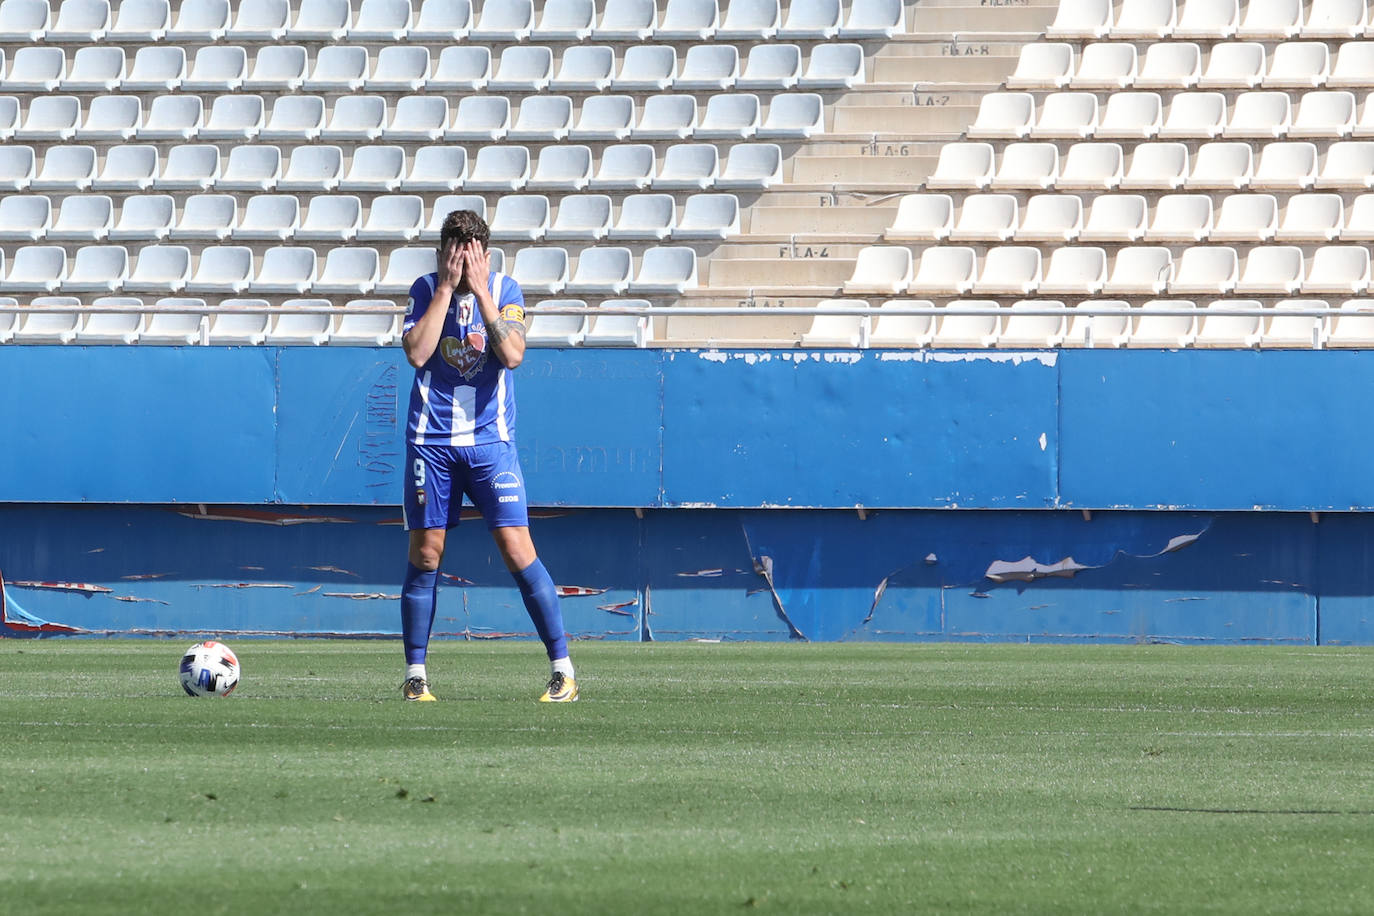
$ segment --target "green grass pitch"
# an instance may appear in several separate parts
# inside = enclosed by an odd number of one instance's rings
[[[1374,653],[1356,649],[575,643],[583,701],[561,707],[535,703],[547,670],[538,644],[437,643],[430,658],[437,704],[403,704],[398,642],[233,641],[246,675],[229,700],[186,698],[175,681],[181,641],[0,641],[0,914],[173,913],[818,913],[1367,913],[1374,905]]]

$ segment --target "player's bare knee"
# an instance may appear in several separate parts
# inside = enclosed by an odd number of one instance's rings
[[[419,569],[425,572],[437,571],[442,560],[442,551],[427,547],[423,547],[419,549],[411,551],[410,562]]]

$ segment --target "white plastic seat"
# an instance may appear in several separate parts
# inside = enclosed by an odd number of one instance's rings
[[[156,312],[149,314],[139,337],[139,343],[146,345],[173,345],[192,346],[202,343],[207,324],[205,316],[194,312]],[[166,297],[157,301],[158,307],[175,308],[205,308],[205,300],[185,297]]]
[[[247,53],[244,47],[235,45],[203,47],[196,52],[181,86],[186,91],[213,93],[227,93],[240,89],[247,74]]]
[[[444,194],[433,200],[431,207],[431,215],[421,235],[437,237],[441,231],[443,222],[449,213],[460,210],[469,210],[485,221],[487,217],[487,207],[485,198],[479,195]]]
[[[631,42],[648,40],[657,29],[657,5],[655,0],[604,0],[602,16],[593,33],[593,39],[600,40]]]
[[[324,98],[314,95],[286,95],[275,99],[271,110],[257,136],[261,140],[303,143],[315,140],[319,137],[324,126],[326,112]]]
[[[404,149],[396,145],[370,145],[355,148],[348,169],[337,185],[340,190],[358,192],[390,192],[399,188],[405,175],[406,161]]]
[[[781,149],[776,143],[746,143],[733,145],[727,159],[716,179],[714,186],[716,190],[762,190],[782,181],[782,160]]]
[[[676,221],[676,204],[672,195],[647,193],[627,195],[622,201],[619,215],[609,234],[611,240],[661,240],[667,238],[671,233]]]
[[[281,174],[282,157],[280,148],[270,144],[233,146],[214,185],[217,190],[266,191],[274,189]]]
[[[949,236],[951,241],[983,240],[1004,241],[1012,237],[1017,227],[1019,208],[1016,198],[1009,194],[988,193],[968,195],[963,199],[958,218]]]
[[[998,302],[991,300],[965,300],[948,303],[947,309],[959,313],[939,315],[930,345],[936,348],[988,348],[994,346],[998,338],[1001,326],[1001,312]]]
[[[381,137],[387,125],[387,103],[381,95],[344,95],[335,100],[328,122],[321,132],[321,139],[328,141],[371,141]]]
[[[179,144],[168,149],[160,175],[154,180],[153,187],[159,190],[207,190],[218,180],[221,166],[219,148],[212,144]]]
[[[1309,263],[1307,275],[1302,281],[1301,288],[1303,295],[1326,293],[1344,295],[1361,294],[1367,291],[1371,282],[1371,261],[1368,247],[1361,245],[1329,245],[1316,248]]]
[[[1305,274],[1302,249],[1295,246],[1263,245],[1251,249],[1245,257],[1243,267],[1234,288],[1235,292],[1242,295],[1290,295],[1301,287]]]
[[[376,55],[372,73],[365,80],[363,89],[369,92],[417,92],[425,87],[431,67],[429,48],[413,45],[393,45],[379,49]]]
[[[1107,255],[1105,249],[1094,247],[1060,247],[1052,251],[1037,288],[1039,295],[1093,295],[1101,290],[1107,279]]]
[[[719,171],[719,149],[715,144],[674,144],[667,149],[660,163],[658,173],[652,182],[655,189],[689,190],[704,190],[712,186]]]
[[[255,139],[263,127],[265,109],[262,97],[256,95],[235,94],[215,96],[210,113],[198,134],[198,139],[214,140],[248,141]]]
[[[1330,52],[1325,43],[1316,41],[1285,41],[1276,45],[1269,59],[1268,68],[1261,85],[1268,89],[1277,88],[1310,89],[1321,87],[1327,78],[1330,65]]]
[[[1190,189],[1226,189],[1237,190],[1248,186],[1253,170],[1253,149],[1247,142],[1211,142],[1202,144],[1194,157],[1191,171],[1184,185]]]
[[[245,246],[209,246],[201,249],[198,262],[194,272],[186,287],[188,293],[199,295],[235,295],[247,289],[253,277],[253,254],[251,249]]]
[[[497,202],[494,214],[489,226],[491,239],[495,241],[537,241],[544,237],[550,223],[550,203],[547,196],[534,194],[502,196]]]
[[[610,196],[599,194],[573,194],[564,196],[559,200],[557,213],[544,235],[551,241],[596,241],[606,237],[612,223],[612,204]]]
[[[777,33],[777,38],[785,40],[791,39],[828,40],[838,35],[843,19],[843,12],[840,0],[794,0],[788,4],[786,16]],[[862,20],[858,25],[866,26]],[[900,8],[895,12],[900,16]],[[880,24],[874,21],[875,28]]]
[[[760,129],[760,104],[758,96],[750,93],[725,93],[709,97],[696,126],[694,137],[700,139],[724,140],[729,139],[742,140],[752,138]],[[775,101],[781,96],[774,96]]]
[[[302,299],[292,299],[283,303],[283,313],[273,316],[263,343],[269,346],[321,346],[330,342],[331,318],[329,314],[293,312],[288,309],[302,305],[328,304],[328,300]],[[344,249],[343,251],[353,251],[358,249]],[[339,284],[344,287],[350,284]]]
[[[541,41],[583,41],[591,35],[596,17],[596,7],[593,0],[545,0],[537,25],[532,29],[531,39]]]
[[[1331,39],[1349,39],[1358,37],[1364,33],[1369,20],[1366,0],[1312,0],[1301,32],[1302,38]]]
[[[1195,42],[1155,42],[1148,46],[1139,62],[1133,85],[1137,89],[1162,89],[1183,90],[1195,87],[1201,77],[1201,50]]]
[[[1312,187],[1316,181],[1319,158],[1316,145],[1308,142],[1273,142],[1264,145],[1250,182],[1251,189],[1305,190]]]
[[[1113,5],[1111,0],[1061,0],[1057,8],[1055,19],[1046,29],[1046,35],[1051,38],[1090,39],[1101,39],[1109,33],[1113,24]]]
[[[670,41],[702,41],[712,37],[720,24],[719,8],[716,0],[667,0],[663,8],[663,13],[655,31],[655,38]]]
[[[913,272],[908,258],[905,277],[894,271],[887,286],[893,292],[908,291],[940,296],[961,295],[971,289],[976,273],[976,255],[973,248],[954,246],[939,246],[924,249]],[[900,255],[890,256],[896,266],[900,264]],[[854,290],[871,288],[861,282]],[[855,279],[859,280],[862,276],[856,268]]]
[[[425,42],[457,42],[467,38],[473,24],[473,13],[470,0],[423,0],[407,36],[409,40]]]
[[[611,85],[617,91],[639,90],[660,92],[672,86],[677,70],[676,48],[666,45],[648,45],[636,44],[627,48],[623,54],[620,70]]]
[[[1292,195],[1284,207],[1281,221],[1274,238],[1279,241],[1330,241],[1339,237],[1344,224],[1344,210],[1342,198],[1337,194],[1310,193]]]
[[[589,327],[589,319],[587,315],[567,314],[541,314],[537,308],[527,313],[529,318],[529,327],[525,336],[527,345],[534,347],[574,347],[580,345]],[[586,301],[579,299],[550,299],[540,303],[540,307],[586,307]]]
[[[986,188],[992,182],[995,170],[995,154],[991,143],[944,143],[938,155],[936,167],[925,183],[927,188],[979,189]]]
[[[129,271],[128,249],[121,245],[86,245],[77,249],[60,287],[64,293],[115,292],[121,289]]]
[[[769,43],[757,45],[750,50],[746,63],[735,84],[737,89],[747,90],[783,91],[797,86],[802,74],[802,58],[800,46],[794,44]]]
[[[344,314],[340,315],[329,340],[330,345],[387,347],[395,343],[399,335],[398,316],[365,312],[350,312],[355,308],[380,308],[394,305],[390,300],[356,299],[346,302]]]
[[[316,254],[313,248],[276,246],[265,251],[256,274],[248,285],[248,291],[254,295],[273,294],[300,294],[310,290],[317,276]]]
[[[576,268],[563,290],[571,295],[619,295],[627,289],[632,277],[633,258],[630,249],[623,247],[595,247],[582,250]]]
[[[1103,293],[1110,295],[1157,295],[1167,289],[1173,274],[1173,263],[1170,249],[1162,247],[1142,246],[1122,247],[1115,257],[1110,276],[1103,287]]]
[[[1160,189],[1167,190],[1182,187],[1190,171],[1189,154],[1185,144],[1178,142],[1151,142],[1138,144],[1132,154],[1130,163],[1119,184],[1121,189]]]
[[[112,199],[104,195],[72,195],[63,200],[59,211],[47,233],[47,240],[52,241],[99,241],[107,238],[114,222]]]
[[[1216,40],[1226,39],[1235,35],[1239,26],[1240,16],[1238,0],[1185,0],[1173,33],[1174,38],[1190,38]]]
[[[1194,294],[1225,295],[1235,288],[1239,272],[1239,261],[1236,249],[1223,246],[1194,246],[1183,249],[1174,264],[1174,276],[1168,287],[1171,295]]]
[[[40,292],[45,293],[52,292],[59,287],[67,272],[67,255],[63,246],[43,245],[24,245],[15,250],[4,280],[0,285],[0,291],[8,293]]]
[[[869,346],[889,348],[912,347],[923,347],[929,344],[934,334],[934,315],[900,315],[885,313],[885,310],[920,308],[934,309],[934,303],[928,300],[890,299],[881,304],[877,315],[873,316],[869,334]]]
[[[119,89],[124,78],[127,62],[124,49],[120,47],[86,47],[77,49],[74,53],[70,67],[58,86],[63,92],[108,93]]]
[[[330,145],[294,147],[276,187],[277,191],[306,192],[320,192],[332,190],[337,187],[344,175],[344,161],[342,148]]]
[[[673,240],[724,240],[740,233],[740,204],[737,196],[732,194],[694,194],[687,198],[678,216],[672,234]]]
[[[362,0],[352,24],[347,27],[347,40],[371,42],[400,42],[406,38],[412,16],[411,0]],[[458,7],[466,7],[467,3],[453,3]]]
[[[1004,139],[1021,139],[1029,135],[1035,120],[1035,99],[1029,92],[990,92],[981,98],[974,122],[967,131],[967,136],[971,138]]]
[[[1052,187],[1058,179],[1059,165],[1057,148],[1054,143],[1042,142],[1009,143],[1004,147],[1001,161],[989,187],[996,189],[1027,189],[1042,190]]]
[[[896,34],[906,31],[905,8],[901,0],[852,0],[849,11],[838,33],[838,37],[846,39],[890,39]]]
[[[1339,138],[1349,136],[1355,127],[1356,115],[1356,101],[1353,92],[1341,90],[1307,92],[1301,98],[1288,133],[1289,137]]]
[[[178,9],[175,23],[168,28],[165,38],[171,43],[178,44],[212,42],[225,38],[231,19],[231,12],[228,0],[182,0]]]
[[[515,141],[556,142],[567,137],[573,122],[573,106],[571,97],[554,95],[539,95],[526,98],[521,104],[514,121],[507,134],[506,139]]]
[[[203,122],[204,114],[202,99],[195,95],[158,95],[153,98],[146,109],[143,123],[137,135],[140,140],[171,140],[182,141],[195,138]]]
[[[107,148],[103,165],[91,186],[94,190],[103,191],[115,190],[128,191],[141,191],[152,187],[159,171],[159,161],[156,147],[145,144],[123,144]]]
[[[1041,254],[1038,248],[1017,246],[1002,246],[988,249],[984,257],[982,267],[972,289],[975,294],[1012,295],[1025,295],[1033,292],[1038,288],[1041,278]]]
[[[1266,59],[1264,46],[1257,42],[1249,41],[1222,42],[1213,46],[1209,55],[1207,65],[1198,83],[1199,87],[1208,89],[1223,88],[1251,89],[1260,85],[1266,72]]]
[[[1301,32],[1303,24],[1303,0],[1247,0],[1245,13],[1237,33],[1239,37],[1276,40],[1285,40],[1295,37]]]
[[[41,40],[51,24],[51,16],[47,0],[7,0],[0,4],[0,42],[33,43]]]
[[[1038,241],[1064,243],[1074,240],[1083,228],[1083,203],[1079,196],[1071,194],[1038,194],[1028,198],[1015,234],[1016,241]]]
[[[563,290],[569,280],[569,258],[566,249],[556,246],[522,248],[517,253],[510,274],[527,294],[555,295]]]
[[[121,84],[122,91],[170,91],[179,88],[187,73],[187,65],[185,49],[179,46],[140,47],[135,53]]]
[[[445,134],[445,139],[451,141],[471,141],[494,142],[504,138],[511,127],[511,111],[509,99],[504,96],[463,96],[455,108],[451,124]]]
[[[1006,82],[1008,88],[1015,90],[1042,89],[1064,89],[1076,73],[1076,56],[1073,45],[1065,42],[1031,42],[1021,46],[1015,69]]]
[[[1353,198],[1346,210],[1345,222],[1341,236],[1342,241],[1374,241],[1374,194],[1360,194]]]
[[[169,236],[175,219],[175,204],[172,196],[163,194],[145,195],[141,194],[127,197],[123,201],[118,219],[110,230],[108,237],[114,241],[154,241],[164,239]]]
[[[61,83],[67,71],[65,51],[60,47],[21,47],[14,51],[8,73],[0,83],[0,88],[7,92],[37,93],[54,91]]]
[[[698,279],[696,253],[692,248],[676,246],[660,246],[647,249],[642,256],[638,272],[629,287],[629,293],[637,295],[678,295],[697,286]]]
[[[1079,57],[1077,67],[1068,84],[1075,89],[1123,89],[1131,86],[1136,76],[1137,64],[1137,53],[1134,45],[1126,42],[1098,42],[1085,45]]]
[[[1176,26],[1177,14],[1174,0],[1123,0],[1109,35],[1115,40],[1160,40],[1168,37]]]
[[[445,47],[441,50],[426,84],[428,91],[452,91],[477,92],[486,87],[492,75],[493,65],[490,49],[484,46],[455,45]]]
[[[156,42],[165,37],[171,24],[171,14],[169,0],[124,0],[120,4],[115,20],[106,35],[108,41],[118,44],[134,44],[142,42]]]
[[[139,250],[136,261],[123,284],[124,291],[163,293],[177,293],[183,290],[190,277],[191,254],[187,247],[176,245],[146,245]]]
[[[1160,314],[1136,316],[1127,346],[1145,348],[1178,349],[1192,345],[1196,337],[1197,319],[1190,311],[1195,307],[1195,301],[1185,300],[1162,299],[1146,301],[1142,306],[1142,310],[1161,311],[1165,310],[1181,312],[1176,315]]]
[[[596,316],[591,328],[584,337],[583,344],[589,347],[626,347],[643,348],[654,339],[651,318],[646,315],[622,314],[604,314]],[[606,300],[601,303],[602,307],[610,306],[631,307],[648,307],[648,300],[625,300]]]
[[[82,345],[120,344],[127,345],[137,342],[144,324],[145,316],[135,311],[98,311],[84,316],[85,320],[77,330],[75,342]],[[125,308],[142,304],[142,300],[135,297],[101,297],[92,305],[104,308]]]
[[[347,35],[352,17],[352,11],[348,0],[296,0],[296,16],[287,29],[286,38],[292,41],[312,41],[331,42],[341,40]]]
[[[409,172],[402,180],[400,189],[406,191],[454,191],[462,186],[467,177],[468,162],[465,149],[460,146],[446,144],[420,147],[413,154]]]
[[[237,0],[234,20],[225,33],[225,39],[232,41],[254,41],[263,42],[280,40],[286,35],[291,9],[287,0]]]
[[[529,190],[578,191],[587,187],[591,180],[593,172],[593,157],[590,147],[578,145],[546,146],[540,153],[526,187]]]
[[[1362,189],[1374,186],[1374,141],[1337,141],[1327,147],[1322,167],[1314,186],[1319,188],[1348,189]]]
[[[45,41],[59,43],[90,43],[102,41],[109,29],[112,21],[109,0],[62,0],[55,19],[42,37]]]
[[[831,43],[816,46],[811,52],[805,72],[798,83],[803,89],[847,89],[866,82],[864,52],[862,45],[850,43]],[[757,52],[751,52],[751,57]]]
[[[40,194],[24,195],[0,195],[0,241],[28,243],[42,239],[52,224],[52,205],[49,197]]]
[[[1099,139],[1149,139],[1158,133],[1162,125],[1163,103],[1159,94],[1152,92],[1127,92],[1114,92],[1108,99],[1101,112],[1094,136]]]
[[[740,72],[740,61],[738,49],[734,45],[720,44],[699,44],[687,48],[674,85],[678,90],[700,90],[723,91],[733,88]]]
[[[659,94],[649,96],[642,105],[639,121],[631,135],[636,139],[682,139],[690,136],[695,128],[697,116],[697,104],[694,96],[680,94]]]
[[[604,149],[595,175],[589,185],[590,188],[604,190],[633,190],[648,187],[653,181],[656,164],[654,148],[646,144],[615,144]]]
[[[601,92],[611,85],[615,70],[615,53],[613,48],[607,45],[569,47],[563,52],[557,72],[547,87],[554,92]]]
[[[34,179],[36,170],[36,158],[32,147],[0,145],[0,190],[18,191],[28,188]]]
[[[74,137],[81,120],[81,102],[74,96],[61,96],[41,95],[31,100],[22,123],[13,133],[14,139],[22,141],[38,141],[67,140]]]
[[[1063,308],[1064,302],[1055,300],[1019,300],[1012,303],[1000,330],[995,345],[1000,348],[1027,349],[1057,348],[1064,340],[1067,324],[1067,315],[1031,315],[1024,312],[1054,308]]]
[[[783,92],[772,96],[769,101],[768,112],[755,133],[759,138],[774,139],[805,139],[824,131],[825,127],[823,102],[821,96],[815,93]]]
[[[480,43],[487,42],[520,42],[528,39],[534,24],[534,6],[532,0],[501,0],[501,2],[484,4],[468,34],[469,40]]]
[[[479,150],[463,186],[469,191],[517,191],[524,187],[530,176],[530,157],[528,149],[523,146],[486,146]]]
[[[1067,330],[1061,346],[1076,348],[1119,348],[1125,346],[1130,336],[1130,305],[1123,300],[1090,300],[1079,303],[1075,311],[1082,313],[1073,315],[1069,320]]]
[[[635,109],[633,97],[627,95],[595,95],[587,98],[583,103],[577,122],[568,133],[569,138],[576,140],[619,140],[628,137],[633,130]]]
[[[1121,183],[1123,175],[1124,154],[1119,144],[1104,142],[1084,142],[1070,145],[1065,155],[1054,183],[1060,190],[1111,190]]]
[[[913,241],[938,242],[948,238],[953,228],[954,210],[953,200],[948,194],[914,193],[903,195],[900,199],[891,224],[884,234],[884,238],[893,241]]]
[[[296,195],[262,194],[248,197],[233,233],[234,241],[255,240],[283,241],[292,238],[300,225],[300,203]]]
[[[1330,316],[1328,332],[1323,345],[1329,348],[1348,348],[1367,349],[1374,345],[1374,300],[1366,299],[1352,299],[1341,302]]]
[[[715,36],[719,40],[767,41],[775,36],[781,23],[781,12],[778,0],[730,0]]]
[[[45,191],[64,191],[68,192],[90,188],[96,175],[97,163],[96,150],[90,146],[51,146],[43,158],[42,164],[29,186],[32,190]]]
[[[382,139],[389,141],[410,141],[421,142],[438,140],[444,136],[449,120],[448,100],[442,96],[428,95],[407,95],[396,100],[391,120],[382,131]]]
[[[1199,92],[1179,92],[1171,98],[1166,115],[1157,135],[1162,138],[1213,138],[1219,136],[1226,127],[1227,119],[1227,106],[1225,96],[1219,92]]]
[[[1233,102],[1231,118],[1221,134],[1228,138],[1245,138],[1274,139],[1285,135],[1291,122],[1291,103],[1287,93],[1280,91],[1254,91],[1240,93]]]
[[[363,88],[369,73],[369,58],[365,47],[354,45],[327,45],[317,53],[313,67],[301,87],[310,92],[352,92]]]
[[[369,247],[336,247],[330,249],[318,276],[312,284],[310,289],[317,294],[344,295],[364,295],[371,292],[380,278],[380,257],[377,249]]]
[[[85,120],[76,133],[76,139],[84,141],[123,141],[134,137],[142,121],[142,108],[140,99],[136,96],[126,95],[98,95],[89,102]]]
[[[1339,46],[1325,84],[1326,88],[1362,88],[1367,87],[1374,72],[1374,41],[1346,41]]]
[[[488,83],[488,89],[493,91],[538,92],[547,88],[552,78],[554,65],[552,49],[546,46],[531,46],[517,45],[503,49],[496,64],[495,72]]]
[[[1260,348],[1306,348],[1319,349],[1326,343],[1326,316],[1275,315],[1264,319],[1259,344]],[[1285,299],[1275,302],[1273,310],[1302,309],[1329,311],[1329,304],[1324,300],[1298,299]]]
[[[1160,197],[1156,204],[1152,221],[1144,236],[1146,240],[1153,242],[1183,242],[1192,243],[1206,240],[1212,232],[1213,218],[1213,204],[1210,196],[1203,194],[1167,194]]]
[[[424,224],[424,199],[417,195],[382,195],[373,199],[366,216],[357,229],[356,238],[361,241],[382,241],[403,242],[418,239]]]
[[[1142,238],[1146,231],[1148,208],[1145,198],[1139,195],[1125,194],[1103,194],[1094,198],[1084,220],[1082,228],[1077,237],[1078,241],[1133,242]]]
[[[856,349],[866,346],[870,320],[868,315],[859,312],[867,306],[866,302],[844,299],[823,299],[816,304],[818,308],[847,308],[855,310],[856,314],[820,314],[813,316],[810,327],[801,334],[800,345],[807,348],[817,348],[836,347]]]
[[[1209,237],[1211,241],[1233,241],[1260,242],[1272,240],[1278,228],[1278,202],[1272,194],[1231,194],[1223,197],[1215,216],[1213,227]]]
[[[264,345],[272,316],[264,312],[236,312],[233,308],[249,306],[264,307],[270,304],[265,300],[244,299],[233,303],[222,302],[219,310],[208,314],[207,344],[213,346],[232,346],[236,345],[259,346]]]
[[[78,297],[35,297],[34,304],[41,304],[48,307],[65,307],[73,310],[61,312],[37,312],[29,314],[20,313],[11,320],[18,322],[12,326],[12,341],[20,344],[45,344],[64,345],[74,342],[86,320],[86,316],[75,310],[81,304]]]
[[[1252,348],[1258,346],[1261,338],[1262,317],[1255,315],[1237,315],[1236,311],[1261,309],[1261,301],[1250,299],[1215,300],[1205,304],[1206,313],[1200,317],[1193,346],[1200,348]]]
[[[405,295],[417,278],[437,270],[437,255],[434,245],[414,246],[394,249],[390,252],[382,278],[378,283],[374,291],[378,295]]]
[[[178,240],[206,240],[221,241],[230,237],[237,224],[237,205],[234,196],[220,193],[216,194],[191,194],[184,201],[180,218],[172,229],[171,237]]]

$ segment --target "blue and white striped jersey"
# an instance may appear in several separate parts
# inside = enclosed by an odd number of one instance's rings
[[[415,376],[410,400],[407,435],[411,444],[465,446],[513,440],[516,414],[512,375],[489,350],[486,329],[473,294],[452,296],[436,351]],[[524,322],[524,299],[518,283],[500,272],[491,272],[488,285],[501,315],[508,321]],[[403,329],[408,334],[428,308],[437,283],[437,272],[419,277],[411,287]]]

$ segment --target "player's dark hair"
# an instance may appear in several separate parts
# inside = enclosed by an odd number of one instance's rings
[[[442,225],[439,245],[441,249],[451,241],[456,241],[460,246],[476,238],[481,244],[483,249],[487,250],[489,243],[490,231],[486,221],[473,210],[453,210],[446,217]]]

